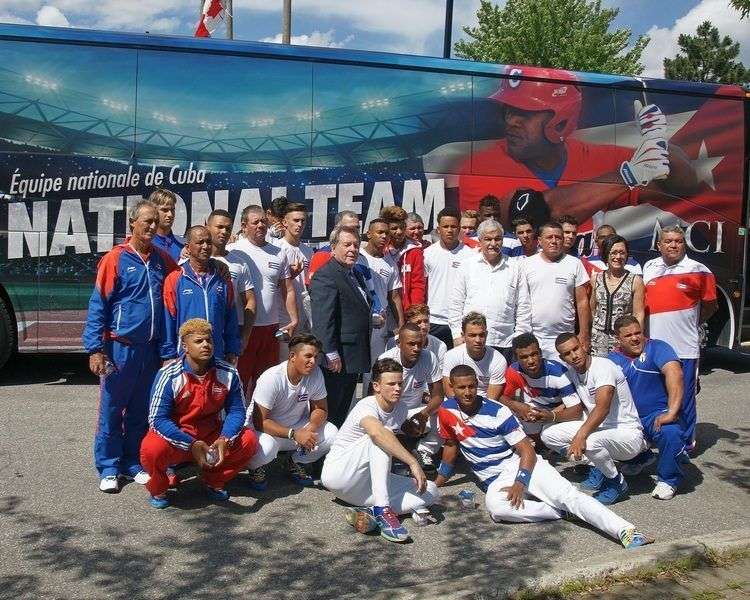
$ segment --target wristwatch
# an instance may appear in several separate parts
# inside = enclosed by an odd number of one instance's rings
[[[293,428],[290,428],[288,432],[287,437],[289,440],[293,440],[294,439],[295,431]]]

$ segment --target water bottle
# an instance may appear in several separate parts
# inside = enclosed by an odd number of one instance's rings
[[[474,510],[477,506],[475,496],[475,492],[468,490],[464,489],[458,493],[458,497],[460,502],[460,506],[462,510]]]

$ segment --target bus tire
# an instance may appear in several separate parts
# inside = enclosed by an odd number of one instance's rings
[[[707,344],[708,347],[717,346],[732,349],[735,344],[735,329],[734,325],[735,321],[732,317],[732,307],[726,294],[722,289],[717,286],[717,290],[718,308],[716,312],[707,322],[708,335]]]
[[[8,306],[1,296],[0,299],[0,369],[3,367],[12,355],[16,347],[16,333],[15,322]]]

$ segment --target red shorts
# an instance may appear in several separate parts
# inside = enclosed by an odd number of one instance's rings
[[[145,487],[153,496],[165,494],[168,488],[168,481],[165,470],[169,466],[187,462],[193,462],[192,453],[175,447],[150,428],[141,445],[140,458],[142,467],[151,477]],[[258,448],[258,442],[256,434],[252,429],[244,429],[241,433],[226,449],[224,460],[217,468],[205,469],[202,474],[203,480],[208,486],[218,489],[223,489],[226,483],[235,477],[238,472],[244,469]],[[201,439],[210,446],[218,436],[218,432]]]
[[[237,366],[242,382],[246,389],[251,379],[254,384],[263,372],[279,363],[279,343],[275,335],[278,330],[278,324],[261,326],[253,326],[246,349],[239,358]]]

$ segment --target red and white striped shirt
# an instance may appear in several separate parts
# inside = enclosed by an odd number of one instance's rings
[[[662,340],[670,344],[680,358],[690,359],[699,357],[700,349],[698,328],[701,303],[715,301],[717,297],[714,275],[705,265],[686,256],[675,265],[666,265],[662,257],[648,261],[643,268],[643,275],[645,287],[645,305],[649,328],[649,337]]]

